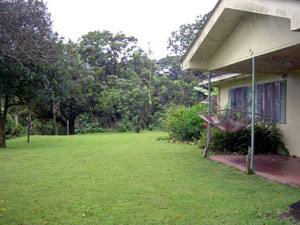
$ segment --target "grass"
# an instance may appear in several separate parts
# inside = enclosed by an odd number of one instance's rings
[[[288,224],[292,222],[279,216],[286,210],[288,205],[300,200],[300,189],[294,188],[267,180],[257,176],[249,176],[238,170],[201,158],[202,152],[194,146],[168,143],[153,139],[167,134],[160,132],[144,132],[139,134],[129,133],[110,133],[72,136],[33,136],[30,145],[26,143],[24,138],[8,140],[8,148],[0,150],[0,224],[158,224]]]

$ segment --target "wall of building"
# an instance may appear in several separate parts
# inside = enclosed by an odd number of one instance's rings
[[[277,124],[280,130],[284,137],[284,141],[291,154],[300,157],[300,71],[297,72],[289,73],[287,78],[282,78],[282,75],[259,75],[256,79],[256,83],[265,83],[277,81],[286,80],[287,82],[286,107],[286,124]],[[239,87],[250,86],[252,78],[251,75],[245,77],[222,81],[214,84],[215,87],[216,85],[219,89],[219,103],[221,109],[225,108],[228,103],[228,94],[230,88],[235,88]]]
[[[213,70],[237,63],[253,57],[262,55],[292,46],[300,42],[300,32],[292,32],[290,29],[290,20],[285,18],[276,17],[258,14],[250,14],[244,17],[229,36],[222,44],[218,50],[210,60],[209,63],[209,69]],[[252,55],[248,54],[250,49],[255,53]]]

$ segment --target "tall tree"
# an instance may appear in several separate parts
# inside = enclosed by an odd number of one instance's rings
[[[115,35],[108,31],[94,31],[82,36],[79,43],[81,56],[84,62],[88,63],[90,67],[94,70],[98,79],[102,80],[106,80],[107,75],[115,75],[119,74],[121,68],[124,67],[132,55],[136,47],[137,38],[131,37],[127,37],[122,33],[118,33]]]
[[[6,119],[9,106],[26,102],[29,103],[32,96],[36,94],[35,90],[43,86],[47,79],[42,72],[47,64],[55,58],[56,52],[55,43],[58,37],[52,33],[50,15],[47,11],[46,6],[43,1],[35,0],[1,0],[0,4],[0,90],[0,148],[6,147],[5,126]]]
[[[204,24],[208,17],[208,14],[204,14],[197,17],[194,23],[189,24],[184,24],[180,26],[179,30],[175,31],[171,33],[171,37],[168,40],[168,48],[172,54],[179,56],[182,56],[186,51],[196,36],[198,32],[202,30]]]

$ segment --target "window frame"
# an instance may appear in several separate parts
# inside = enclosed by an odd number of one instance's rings
[[[277,108],[278,111],[271,114],[273,115],[277,113],[279,114],[278,119],[276,118],[272,121],[267,121],[267,123],[286,124],[286,112],[287,108],[286,106],[287,102],[286,98],[287,94],[286,95],[287,89],[287,84],[286,80],[282,80],[280,81],[276,81],[261,83],[256,84],[255,103],[255,113],[260,113],[258,112],[259,106],[259,104],[264,104],[264,108],[267,104],[267,100],[265,100],[267,96],[265,94],[263,97],[262,103],[257,100],[263,96],[259,96],[259,89],[271,88],[267,86],[270,85],[273,89],[277,84],[279,87],[279,92],[277,92],[278,96],[279,94],[277,102],[276,103],[276,98],[270,101],[272,101],[271,107],[273,108],[275,103],[279,105]],[[235,101],[231,98],[237,98],[232,95],[237,92],[238,89],[242,89],[246,90],[247,95],[246,100],[247,98],[247,102],[242,103],[246,105],[247,105],[252,98],[252,90],[251,86],[239,86],[241,87],[230,88],[228,94],[228,104],[229,108],[233,108],[232,102]],[[277,91],[272,90],[271,95],[275,96]],[[251,105],[248,105],[247,111],[251,112]],[[262,109],[265,111],[269,110],[270,111],[269,109]],[[236,106],[235,104],[234,109],[236,109],[237,105]]]

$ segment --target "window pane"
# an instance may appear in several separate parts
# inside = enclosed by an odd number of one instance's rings
[[[286,81],[281,82],[276,82],[260,84],[256,85],[256,113],[260,114],[264,116],[269,116],[263,121],[271,123],[285,123],[285,117],[286,105],[285,100],[286,96],[285,92],[286,92]],[[251,101],[252,95],[251,86],[249,87],[244,87],[232,89],[231,88],[229,93],[230,95],[229,99],[231,108],[244,111],[251,112]],[[248,115],[251,116],[251,114]]]

